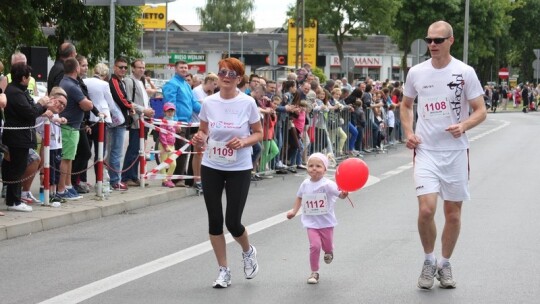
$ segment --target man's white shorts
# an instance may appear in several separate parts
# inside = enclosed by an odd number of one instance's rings
[[[468,150],[439,151],[416,149],[414,161],[414,172],[416,191],[417,196],[433,193],[438,193],[443,200],[456,201],[460,202],[471,199],[468,187],[469,167]]]

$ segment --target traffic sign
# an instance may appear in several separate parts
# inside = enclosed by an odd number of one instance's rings
[[[504,67],[499,70],[498,75],[500,79],[508,79],[509,77],[509,72],[507,68]]]
[[[540,70],[540,59],[535,59],[532,64],[533,69],[536,70]]]
[[[413,55],[413,65],[420,63],[420,57],[425,55],[424,54],[426,53],[427,49],[427,44],[421,39],[417,39],[412,42],[411,47],[411,55]]]

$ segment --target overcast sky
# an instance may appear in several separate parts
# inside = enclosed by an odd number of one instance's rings
[[[296,3],[296,0],[255,0],[254,3],[255,8],[253,13],[256,28],[273,27],[278,27],[283,25],[286,17],[286,12],[289,5]],[[196,10],[197,7],[202,7],[206,4],[206,0],[177,0],[168,5],[169,20],[173,19],[181,25],[195,25],[200,23],[197,17]]]

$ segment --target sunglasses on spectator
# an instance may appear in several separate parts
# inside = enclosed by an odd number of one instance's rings
[[[126,66],[117,66],[118,68],[123,70],[127,70],[128,67]]]
[[[228,70],[222,69],[217,73],[219,77],[226,78],[224,77],[231,79],[235,79],[238,75],[236,71],[232,70]]]
[[[436,44],[440,44],[444,42],[447,39],[451,37],[439,38],[432,38],[426,37],[425,39],[424,37],[424,41],[428,44],[431,44],[433,42]]]

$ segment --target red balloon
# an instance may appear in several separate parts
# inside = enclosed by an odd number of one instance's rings
[[[336,169],[335,178],[337,184],[340,190],[351,192],[358,190],[363,187],[366,183],[368,179],[369,175],[369,169],[367,165],[363,160],[356,158],[349,158],[341,163]]]

